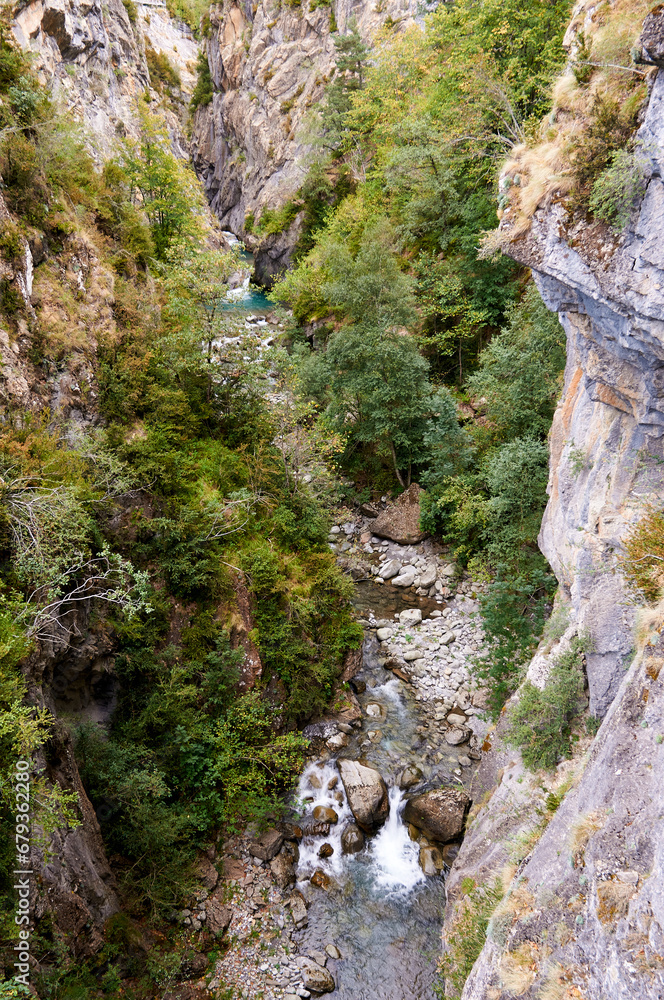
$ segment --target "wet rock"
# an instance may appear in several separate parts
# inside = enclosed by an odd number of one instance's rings
[[[422,611],[418,608],[403,610],[399,614],[399,620],[401,624],[412,625],[420,623],[422,620]]]
[[[305,985],[307,989],[319,994],[332,992],[335,988],[335,982],[329,971],[321,966],[311,958],[301,956],[296,959],[296,963],[301,970]]]
[[[311,774],[308,779],[309,786],[319,790],[322,786],[321,784],[321,780],[316,774]]]
[[[469,736],[468,732],[459,728],[452,728],[445,733],[445,741],[451,746],[456,746],[461,744],[467,740]]]
[[[368,703],[365,710],[367,715],[372,718],[382,718],[386,713],[384,709],[380,704],[374,703]]]
[[[336,824],[338,821],[338,815],[335,810],[329,807],[321,806],[316,806],[313,811],[313,817],[316,822],[328,824]]]
[[[344,829],[341,840],[342,848],[343,853],[348,854],[358,853],[364,846],[365,840],[364,835],[357,825],[350,824]]]
[[[426,836],[437,842],[444,843],[457,838],[463,831],[466,813],[471,801],[463,789],[451,788],[441,788],[413,797],[407,802],[403,815],[405,821],[414,825],[424,832]]]
[[[420,768],[413,765],[409,765],[399,772],[396,780],[398,787],[402,790],[407,790],[419,783],[423,778],[423,773]]]
[[[309,957],[315,961],[320,967],[325,967],[327,963],[327,955],[324,953],[326,952],[310,950]]]
[[[303,831],[301,827],[295,824],[288,822],[281,822],[278,826],[279,831],[281,832],[286,840],[301,840],[303,836]]]
[[[328,748],[335,751],[343,748],[349,744],[349,737],[345,734],[340,732],[328,740],[327,743]]]
[[[271,829],[262,834],[257,840],[250,842],[248,846],[250,852],[253,856],[265,861],[270,861],[278,853],[282,846],[284,838],[282,833],[275,829]]]
[[[310,823],[303,826],[303,835],[312,837],[319,836],[326,836],[329,834],[330,826],[330,822],[313,822],[315,823]]]
[[[438,874],[442,869],[444,865],[442,854],[436,847],[428,846],[424,846],[420,848],[419,857],[419,863],[425,875],[433,876]]]
[[[391,638],[394,633],[393,629],[388,627],[384,627],[377,630],[377,638],[381,641],[386,641]]]
[[[458,763],[463,767],[469,767],[472,765],[472,761],[469,756],[462,755],[458,757]]]
[[[330,857],[334,854],[334,850],[331,844],[325,842],[320,848],[318,852],[318,856],[322,859]]]
[[[357,694],[363,694],[366,690],[366,683],[362,680],[356,679],[358,678],[353,678],[350,682],[350,686],[353,691]]]
[[[413,586],[416,576],[415,571],[411,569],[406,572],[403,572],[393,578],[392,581],[393,586],[406,588]]]
[[[395,502],[388,505],[385,510],[381,511],[372,525],[372,532],[379,537],[386,538],[401,544],[415,544],[423,540],[427,535],[420,527],[420,497],[423,491],[418,484],[414,483]]]
[[[385,821],[389,812],[389,803],[386,785],[379,772],[375,769],[351,760],[340,760],[339,767],[349,805],[359,827],[366,833],[374,833]]]
[[[328,790],[333,790],[337,787],[338,783],[338,776],[334,775],[328,782],[327,787]]]
[[[333,944],[330,943],[325,946],[325,951],[330,958],[335,959],[341,959],[341,953],[337,947]]]
[[[343,733],[347,735],[351,735],[353,731],[352,725],[341,721],[338,725],[338,729]],[[328,787],[333,787],[335,786],[330,786],[328,783]],[[338,779],[331,779],[335,781]]]
[[[450,866],[458,854],[461,846],[459,843],[451,843],[443,846],[442,851],[443,861]]]
[[[309,879],[311,883],[321,889],[327,890],[332,886],[332,881],[328,875],[320,869],[316,869]]]
[[[278,887],[283,890],[296,882],[292,855],[287,850],[282,848],[278,855],[271,860],[270,865],[271,872]]]

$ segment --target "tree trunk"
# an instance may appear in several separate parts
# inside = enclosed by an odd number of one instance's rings
[[[402,488],[406,489],[406,485],[400,473],[398,468],[395,448],[391,439],[390,441],[390,447],[393,460],[394,469],[399,482]]]

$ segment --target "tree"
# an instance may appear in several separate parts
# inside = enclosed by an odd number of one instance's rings
[[[320,112],[320,129],[318,139],[320,146],[335,153],[340,151],[348,134],[346,118],[352,104],[352,95],[362,89],[368,60],[368,49],[360,35],[356,21],[353,17],[348,24],[349,31],[345,34],[333,36],[336,52],[336,67],[334,79],[326,89],[326,100]]]
[[[139,141],[127,141],[122,159],[122,165],[128,176],[133,200],[139,203],[148,219],[158,259],[165,259],[169,248],[177,241],[199,242],[203,232],[203,215],[204,201],[200,186],[193,172],[183,160],[177,158],[172,151],[167,130],[159,119],[145,110],[141,110],[141,137]]]

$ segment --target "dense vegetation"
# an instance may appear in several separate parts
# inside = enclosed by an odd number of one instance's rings
[[[547,479],[547,437],[564,364],[564,335],[556,318],[547,312],[533,286],[510,259],[477,255],[483,232],[496,226],[495,176],[505,154],[534,131],[550,104],[550,82],[564,59],[561,45],[569,4],[461,3],[442,5],[428,20],[426,33],[417,29],[383,37],[371,60],[354,24],[337,41],[337,68],[320,111],[310,124],[321,152],[316,175],[338,176],[345,170],[354,181],[345,194],[328,194],[324,216],[306,221],[296,267],[275,287],[274,297],[291,305],[297,325],[293,338],[302,395],[317,404],[320,424],[339,435],[344,445],[339,464],[366,494],[407,485],[416,478],[427,490],[422,524],[452,545],[458,562],[490,585],[482,610],[494,647],[482,668],[492,689],[492,708],[497,712],[519,679],[519,669],[543,623],[554,581],[536,547]],[[309,338],[313,326],[322,349],[311,351]],[[305,183],[293,207],[308,205]],[[458,402],[464,402],[466,418],[460,424]]]
[[[0,747],[2,804],[2,940],[8,942],[13,914],[10,768],[18,757],[35,755],[50,769],[73,742],[82,779],[100,821],[128,914],[135,919],[166,917],[192,887],[191,863],[219,828],[278,813],[303,759],[304,744],[295,726],[330,703],[345,652],[357,645],[362,634],[349,613],[350,583],[339,573],[327,546],[327,510],[290,465],[288,450],[272,443],[290,430],[288,415],[265,406],[265,375],[276,359],[258,356],[249,345],[221,339],[240,332],[225,305],[229,279],[238,267],[237,254],[212,249],[200,189],[191,171],[171,153],[168,137],[147,103],[142,107],[142,139],[124,144],[100,174],[70,122],[54,108],[6,37],[0,40],[3,195],[15,218],[2,225],[2,252],[6,261],[20,257],[26,237],[44,241],[50,250],[35,272],[37,313],[29,312],[9,279],[1,307],[12,338],[28,328],[36,382],[68,366],[72,353],[94,371],[101,421],[94,430],[66,430],[48,417],[6,413],[0,436],[2,527],[0,538]],[[57,664],[90,635],[113,655],[116,705],[107,725],[55,726],[49,708],[36,711],[26,700],[26,682],[20,668],[55,655]],[[64,997],[69,980],[76,996],[119,987],[118,974],[134,976],[138,997],[161,979],[133,946],[131,924],[120,921],[92,966],[69,965],[64,945],[43,920],[34,947],[41,960],[40,997]],[[36,820],[46,830],[81,822],[75,795],[42,778],[35,786]],[[99,343],[76,337],[85,298],[112,286],[112,322],[95,327]],[[77,298],[63,278],[74,249],[94,248],[97,271]],[[251,688],[244,649],[252,641],[261,656],[262,674]],[[68,687],[54,676],[50,697],[66,712]],[[243,606],[254,606],[255,626],[249,637],[241,614]],[[61,327],[41,322],[56,309],[68,317]]]

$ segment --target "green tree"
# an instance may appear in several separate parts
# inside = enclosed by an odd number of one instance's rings
[[[348,30],[345,34],[333,36],[336,52],[336,65],[334,78],[327,88],[325,102],[320,111],[320,123],[317,144],[333,153],[340,150],[349,134],[346,121],[347,115],[351,107],[352,95],[363,88],[369,51],[360,35],[356,20],[352,18],[348,25]]]

